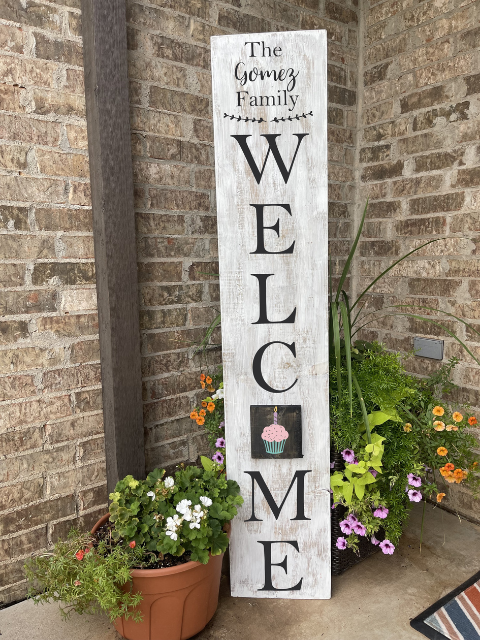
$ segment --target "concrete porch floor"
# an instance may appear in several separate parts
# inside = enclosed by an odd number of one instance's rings
[[[422,550],[419,554],[419,541],[422,509],[421,505],[415,505],[409,525],[394,556],[388,556],[378,553],[340,576],[333,578],[331,601],[300,601],[230,598],[228,579],[223,577],[218,611],[204,631],[196,636],[195,640],[313,640],[322,638],[326,640],[419,640],[424,637],[409,627],[408,621],[480,569],[480,528],[432,506],[427,505]],[[105,616],[75,616],[67,621],[61,620],[57,605],[36,606],[29,600],[0,611],[0,640],[115,640],[121,639]]]

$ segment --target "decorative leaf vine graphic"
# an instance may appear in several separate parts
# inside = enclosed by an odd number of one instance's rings
[[[283,117],[275,117],[269,122],[275,122],[275,123],[291,121],[297,120],[298,122],[302,118],[307,118],[307,116],[313,116],[313,112],[311,110],[310,112],[299,114],[293,116]],[[231,115],[224,112],[224,118],[228,118],[232,120],[248,122],[257,123],[267,122],[268,121],[260,117],[258,119],[254,117],[253,118]]]

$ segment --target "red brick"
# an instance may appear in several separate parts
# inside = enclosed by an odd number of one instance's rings
[[[76,506],[74,496],[70,495],[52,500],[38,503],[10,513],[2,516],[0,520],[0,535],[5,535],[26,529],[30,529],[43,524],[48,521],[57,520],[75,514]]]

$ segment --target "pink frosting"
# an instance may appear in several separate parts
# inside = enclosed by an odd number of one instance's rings
[[[273,424],[264,428],[261,436],[263,440],[271,442],[275,441],[278,442],[285,440],[289,437],[289,434],[283,426],[277,424]]]

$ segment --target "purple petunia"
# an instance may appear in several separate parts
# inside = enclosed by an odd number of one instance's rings
[[[336,547],[341,550],[342,550],[346,549],[347,545],[347,542],[344,537],[339,537],[336,542]]]
[[[349,514],[347,517],[347,521],[352,525],[358,522],[358,518],[353,514]]]
[[[372,535],[371,539],[371,543],[376,546],[380,544],[380,541],[376,539],[375,535]]]
[[[369,469],[369,471],[374,478],[376,478],[378,474],[378,472],[377,471],[373,469]]]
[[[330,463],[330,469],[334,469],[335,467],[335,463],[334,461]]]
[[[223,464],[224,460],[224,457],[220,451],[216,451],[214,455],[212,456],[212,460],[218,464]]]
[[[383,553],[386,554],[390,555],[394,553],[395,547],[388,539],[385,539],[384,541],[380,543],[380,547]]]
[[[218,448],[225,448],[225,439],[221,437],[219,437],[214,445]]]
[[[373,514],[375,518],[376,517],[379,518],[384,519],[388,516],[389,510],[385,507],[381,505],[379,505],[375,510]]]
[[[221,423],[220,421],[219,428],[220,429],[221,429],[225,427],[225,423],[223,420]]]
[[[408,491],[409,500],[413,502],[420,502],[422,499],[422,493],[419,491],[412,489]]]
[[[358,522],[354,524],[352,528],[355,533],[361,536],[364,536],[366,533],[366,529],[364,525],[359,522]]]
[[[417,488],[421,486],[422,482],[421,477],[417,476],[412,473],[409,473],[407,477],[409,486],[417,487]]]
[[[351,523],[347,520],[342,520],[344,521],[340,522],[340,528],[343,533],[347,535],[351,534],[352,530],[352,523]]]
[[[355,455],[353,450],[351,449],[344,449],[341,454],[343,458],[346,462],[351,463],[355,460]]]

